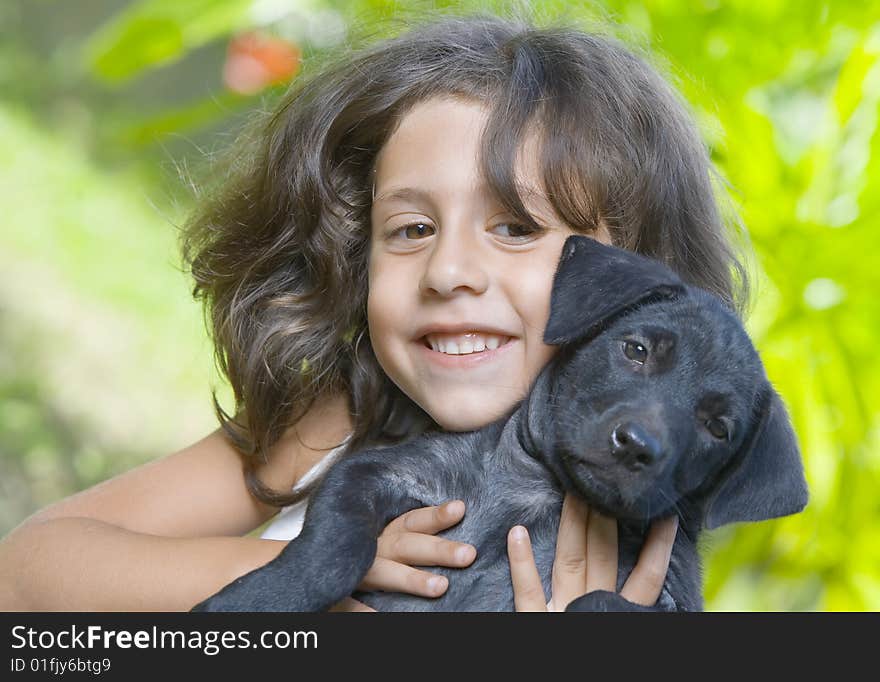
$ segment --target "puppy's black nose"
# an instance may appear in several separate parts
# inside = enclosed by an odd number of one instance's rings
[[[651,435],[647,429],[639,424],[631,422],[627,422],[614,427],[610,439],[612,454],[623,464],[632,471],[636,471],[654,466],[662,459],[663,453],[660,441]]]

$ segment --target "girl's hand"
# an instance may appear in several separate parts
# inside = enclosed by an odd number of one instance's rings
[[[564,500],[558,535],[551,585],[552,595],[547,603],[533,556],[527,530],[521,526],[513,527],[508,536],[508,553],[517,611],[563,611],[572,600],[594,590],[615,591],[618,565],[617,521],[590,509],[583,501],[571,494],[567,494]],[[655,522],[648,533],[637,563],[619,594],[631,602],[651,607],[657,600],[664,584],[678,524],[677,516]]]
[[[416,509],[401,515],[388,525],[378,539],[377,557],[358,589],[365,591],[383,591],[404,593],[426,597],[438,597],[446,591],[448,584],[447,578],[412,566],[431,566],[464,567],[470,565],[476,557],[476,549],[471,545],[438,538],[435,534],[458,523],[464,517],[465,505],[461,500],[454,500],[439,506]],[[350,597],[333,607],[332,611],[374,611]]]

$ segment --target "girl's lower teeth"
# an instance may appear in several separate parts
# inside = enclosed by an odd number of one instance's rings
[[[470,352],[464,353],[446,353],[442,351],[438,351],[436,352],[441,352],[443,354],[454,356],[466,355],[475,354],[481,353],[488,349],[483,349],[478,351],[476,350]]]

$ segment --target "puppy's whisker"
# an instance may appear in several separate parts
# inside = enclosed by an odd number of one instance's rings
[[[681,509],[677,500],[673,500],[661,487],[657,491],[664,500],[669,503],[671,509],[675,512],[677,516],[682,517],[683,515],[683,510]]]

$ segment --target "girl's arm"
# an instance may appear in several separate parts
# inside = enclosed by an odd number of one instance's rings
[[[241,536],[262,524],[278,510],[255,501],[246,488],[239,456],[218,430],[186,449],[140,467],[45,508],[23,522],[0,543],[0,610],[186,610],[239,576],[273,559],[286,543]],[[276,489],[289,489],[305,472],[352,429],[345,398],[341,396],[315,404],[308,414],[278,442],[259,471],[262,480]]]

